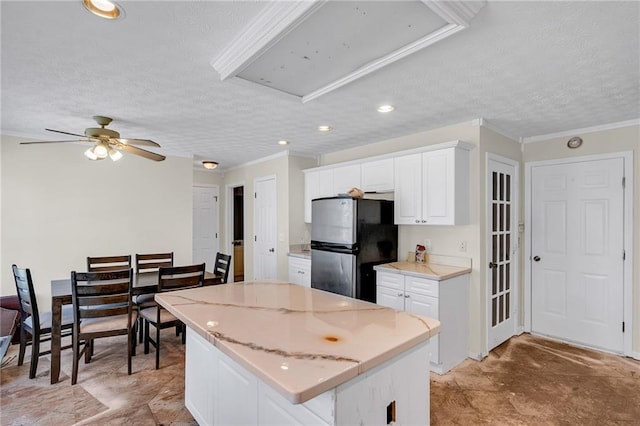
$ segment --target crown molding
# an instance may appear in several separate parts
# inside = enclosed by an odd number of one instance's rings
[[[276,43],[289,32],[295,28],[325,3],[326,0],[310,0],[294,2],[284,1],[271,2],[258,15],[221,53],[218,57],[211,62],[212,66],[220,75],[221,80],[225,80],[238,74],[249,64]]]
[[[490,130],[503,136],[513,140],[513,141],[521,143],[522,137],[517,137],[504,130],[490,122],[484,118],[480,118],[472,120],[472,125],[480,127],[484,127]]]
[[[570,136],[574,136],[577,134],[591,133],[633,126],[640,126],[640,118],[638,119],[630,120],[583,128],[535,136],[521,138],[523,144],[548,140],[551,139]]]
[[[235,170],[254,165],[279,158],[289,156],[289,150],[285,150],[278,153],[270,155],[269,156],[254,160],[235,166],[229,168],[224,171],[226,172]]]
[[[470,22],[482,8],[486,5],[487,1],[446,1],[422,0],[424,4],[446,21],[466,28],[470,26]]]

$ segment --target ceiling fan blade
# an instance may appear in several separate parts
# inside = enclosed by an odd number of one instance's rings
[[[48,131],[64,134],[85,138],[88,136],[67,132],[51,129],[46,128],[45,130]]]
[[[138,155],[154,161],[161,161],[165,160],[165,156],[148,151],[137,147],[132,145],[121,144],[116,147],[130,153]]]
[[[116,139],[123,144],[128,145],[137,145],[146,146],[159,147],[161,146],[157,143],[151,140],[145,139],[134,139],[118,138],[120,139]]]
[[[21,144],[40,144],[55,143],[59,143],[78,142],[93,142],[93,141],[86,139],[82,140],[64,140],[46,141],[42,141],[24,142],[19,143]]]

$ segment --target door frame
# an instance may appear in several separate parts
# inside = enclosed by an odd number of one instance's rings
[[[489,292],[491,283],[490,279],[491,270],[486,266],[492,249],[491,245],[492,241],[490,237],[490,219],[492,208],[492,204],[489,198],[491,181],[489,174],[489,161],[491,160],[509,165],[514,167],[514,172],[512,186],[514,193],[512,204],[513,208],[512,223],[513,236],[515,236],[515,241],[511,241],[516,252],[512,257],[513,278],[512,285],[512,301],[514,321],[514,328],[512,336],[522,333],[520,317],[521,306],[520,305],[520,260],[521,250],[519,226],[520,220],[520,162],[512,159],[495,154],[490,152],[486,152],[485,158],[485,264],[481,269],[484,273],[485,290],[484,295],[486,299],[485,318],[486,323],[485,346],[485,350],[487,354],[490,352],[489,333],[491,326],[491,305],[492,301]]]
[[[279,251],[278,246],[279,242],[278,221],[278,198],[277,175],[273,174],[274,175],[268,175],[255,178],[253,182],[253,192],[256,194],[257,183],[265,181],[273,180],[275,187],[275,207],[276,211],[275,216],[276,220],[275,227],[276,225],[275,236],[276,240],[274,245],[276,264],[276,277],[278,277]],[[256,234],[256,224],[257,220],[256,209],[255,196],[252,204],[253,226],[252,230],[254,237],[254,241],[252,242],[253,264],[253,279],[255,279],[256,273],[256,267],[257,251],[255,238]]]
[[[532,312],[531,281],[531,254],[532,234],[531,225],[532,169],[536,167],[619,158],[623,159],[625,171],[625,176],[623,215],[623,247],[625,254],[625,260],[623,264],[623,320],[625,324],[625,331],[623,335],[623,354],[640,360],[640,353],[634,353],[632,345],[634,332],[633,323],[633,264],[634,260],[633,251],[633,211],[634,199],[633,184],[634,180],[633,157],[633,151],[624,151],[620,152],[608,153],[529,162],[525,163],[525,203],[524,268],[524,330],[531,333]]]
[[[246,185],[244,181],[225,185],[225,217],[224,221],[225,225],[225,242],[226,252],[233,256],[234,250],[233,242],[234,222],[234,205],[233,201],[234,197],[234,189],[238,187],[243,187],[246,191]],[[232,256],[232,260],[229,266],[229,274],[228,283],[234,283],[234,260]],[[246,202],[245,204],[245,217],[246,215]],[[246,243],[246,228],[245,230],[245,241]],[[244,243],[243,248],[247,246]]]
[[[194,183],[192,186],[192,192],[195,187],[212,188],[217,188],[217,197],[218,199],[216,203],[217,226],[218,236],[217,238],[218,242],[218,250],[220,250],[222,246],[222,233],[221,224],[220,209],[221,201],[220,185],[216,184],[198,183]],[[212,271],[214,266],[215,260],[215,256],[211,261],[212,263],[211,269]],[[192,260],[193,258],[193,241],[192,242]],[[191,238],[193,239],[193,234]],[[193,205],[193,199],[192,202]]]

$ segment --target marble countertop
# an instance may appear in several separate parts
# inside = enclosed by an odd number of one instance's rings
[[[272,387],[293,403],[301,403],[354,378],[439,333],[440,323],[434,319],[399,311],[367,302],[289,283],[256,281],[213,286],[156,294],[155,299],[193,330]]]
[[[472,271],[471,267],[463,266],[456,266],[434,263],[420,263],[414,262],[403,261],[399,262],[396,262],[374,266],[375,270],[383,272],[397,273],[436,280],[440,281],[469,273]]]

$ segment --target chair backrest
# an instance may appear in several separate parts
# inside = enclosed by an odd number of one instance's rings
[[[101,318],[125,314],[129,314],[130,320],[133,307],[131,297],[133,269],[129,268],[125,270],[106,272],[71,272],[72,294],[72,301],[74,309],[74,327],[79,331],[82,319]]]
[[[93,257],[87,257],[87,270],[90,272],[108,272],[126,270],[131,269],[131,255],[125,255],[121,256],[115,256]]]
[[[222,277],[222,283],[227,283],[230,269],[231,261],[231,255],[222,254],[219,251],[216,255],[213,272],[214,274]]]
[[[168,253],[142,254],[135,254],[136,268],[136,273],[147,272],[153,272],[157,271],[161,267],[173,267],[173,262],[174,252]]]
[[[30,269],[18,268],[14,263],[12,267],[17,294],[19,302],[20,316],[22,322],[30,316],[32,316],[32,322],[34,329],[38,327],[40,323],[39,314],[35,292],[31,275]]]
[[[202,286],[204,282],[205,268],[205,263],[200,264],[174,267],[160,267],[158,275],[158,292],[162,292],[178,290]]]

